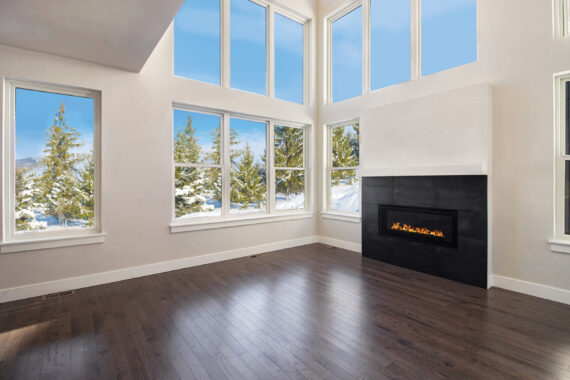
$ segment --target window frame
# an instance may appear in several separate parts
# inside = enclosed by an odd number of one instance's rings
[[[570,71],[554,75],[554,97],[555,101],[554,108],[555,132],[554,137],[555,143],[553,168],[554,166],[554,226],[553,230],[554,238],[551,242],[551,249],[553,243],[559,242],[563,244],[570,245],[570,235],[565,234],[565,168],[566,162],[570,162],[570,154],[566,154],[566,139],[570,137],[566,133],[566,83],[570,83]],[[553,250],[563,252],[554,248]],[[565,251],[566,253],[570,253],[570,251]]]
[[[294,122],[259,116],[174,102],[172,106],[171,125],[171,195],[171,222],[170,227],[172,233],[242,225],[260,223],[264,223],[270,220],[286,220],[308,218],[312,217],[311,204],[311,193],[309,157],[311,125],[302,123]],[[220,216],[205,216],[190,218],[176,218],[175,203],[175,172],[176,164],[174,160],[174,122],[173,113],[174,109],[220,116],[222,187],[222,207]],[[265,211],[239,214],[231,214],[230,209],[231,204],[230,197],[231,188],[230,135],[230,121],[233,118],[266,123],[266,174],[267,198]],[[287,210],[276,210],[275,203],[275,177],[274,150],[274,125],[284,125],[288,127],[304,129],[303,161],[305,173],[305,209]]]
[[[322,211],[323,216],[349,221],[359,221],[362,211],[360,206],[358,212],[353,212],[338,210],[332,208],[332,182],[331,178],[333,170],[355,170],[357,178],[360,167],[360,155],[359,157],[358,166],[337,168],[333,168],[332,163],[332,131],[336,128],[346,127],[360,122],[359,118],[354,119],[332,124],[326,125],[326,157],[325,184],[326,182],[323,213]],[[359,185],[359,200],[361,203],[361,179],[358,177]],[[361,136],[359,136],[359,147],[360,145],[360,140]]]
[[[12,78],[5,78],[5,93],[4,106],[5,114],[2,135],[3,158],[2,171],[2,223],[0,244],[2,253],[22,251],[28,250],[104,242],[101,213],[101,173],[102,169],[101,150],[101,92],[97,90],[43,82],[23,80]],[[79,229],[48,231],[29,231],[15,232],[15,132],[15,113],[16,89],[21,89],[81,97],[93,99],[93,148],[95,172],[94,189],[94,208],[95,218],[93,227]]]
[[[179,76],[174,73],[175,58],[174,45],[174,38],[172,39],[171,50],[172,61],[171,68],[171,74],[173,77],[196,82],[211,86],[218,87],[275,99],[298,105],[309,105],[310,63],[310,56],[312,48],[310,44],[311,40],[311,31],[312,19],[302,14],[283,5],[278,5],[270,0],[247,0],[260,6],[266,8],[266,94],[259,94],[231,87],[231,39],[230,0],[220,0],[220,84],[218,85],[190,78]],[[293,102],[283,99],[275,97],[275,59],[274,18],[275,12],[303,25],[303,99],[302,103]]]
[[[570,36],[570,0],[553,0],[553,34],[554,38],[564,38]]]
[[[370,5],[372,0],[354,0],[348,5],[344,5],[331,13],[325,17],[325,32],[324,36],[326,53],[325,58],[324,90],[326,104],[335,104],[340,103],[383,90],[389,87],[395,86],[414,81],[426,76],[432,75],[437,73],[425,75],[422,72],[422,51],[421,47],[422,43],[421,34],[422,23],[421,14],[421,4],[422,0],[410,0],[410,80],[385,87],[371,90],[371,71],[370,52],[371,47],[370,40]],[[332,78],[332,24],[337,20],[359,7],[362,7],[362,90],[360,95],[335,102],[333,102],[332,91],[333,87]],[[459,67],[479,62],[479,23],[477,18],[476,22],[477,34],[476,60],[459,66],[455,66],[442,71],[443,72]],[[570,0],[556,0],[566,2],[570,5]],[[477,3],[476,11],[478,15],[479,8]],[[567,24],[570,29],[570,16]],[[558,9],[563,9],[561,4]]]

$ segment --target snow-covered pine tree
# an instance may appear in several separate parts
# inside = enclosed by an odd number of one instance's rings
[[[206,189],[213,193],[213,199],[222,202],[222,193],[221,174],[219,169],[208,169],[206,172]],[[221,164],[221,151],[220,128],[218,128],[210,132],[212,140],[212,148],[211,152],[207,154],[207,159],[211,162],[217,164]],[[232,163],[235,163],[240,153],[239,150],[233,150],[231,147],[240,143],[237,132],[232,129],[230,131],[230,152],[231,150],[230,158]]]
[[[262,169],[260,164],[255,162],[255,157],[248,142],[240,155],[240,159],[234,168],[235,175],[232,179],[232,190],[235,190],[235,203],[239,204],[241,208],[246,209],[249,205],[257,203],[260,207],[265,202],[266,190],[266,185],[262,175],[259,173]],[[234,196],[232,192],[232,203]]]
[[[94,155],[92,150],[91,152],[85,155],[82,169],[80,174],[82,194],[84,198],[82,199],[83,207],[83,213],[82,218],[86,220],[91,228],[94,224],[95,218],[95,206],[94,202],[95,182],[95,174]]]
[[[178,217],[208,209],[204,202],[206,202],[204,181],[203,175],[198,168],[184,167],[176,167],[175,174],[175,202],[176,216]],[[201,148],[195,135],[195,130],[192,125],[192,119],[189,114],[185,127],[177,132],[174,143],[174,161],[177,163],[199,163],[200,155]]]
[[[353,147],[351,145],[351,141],[353,134],[350,132],[345,132],[345,127],[340,127],[332,129],[332,163],[334,168],[351,167],[358,165],[358,158],[355,154]],[[347,176],[346,171],[340,170],[332,170],[332,182],[335,186],[339,184],[341,180],[349,178],[347,184],[351,185],[354,180],[354,175]],[[354,170],[349,171],[354,173]]]
[[[38,222],[36,219],[36,212],[39,207],[36,202],[36,198],[38,195],[38,190],[34,183],[33,171],[23,168],[16,168],[15,177],[15,213],[16,231],[43,229],[47,227],[46,222]]]
[[[82,201],[84,197],[78,177],[79,169],[82,159],[81,155],[73,152],[83,144],[79,142],[80,134],[72,127],[67,125],[65,117],[65,107],[62,103],[54,120],[54,124],[49,128],[43,157],[40,161],[40,165],[45,169],[38,179],[38,185],[45,215],[53,216],[58,219],[60,225],[67,226],[69,221],[82,218],[84,214]]]
[[[360,146],[359,141],[359,136],[360,128],[359,123],[354,123],[353,125],[354,133],[350,133],[350,144],[356,157],[359,157],[359,150]]]
[[[280,126],[276,126],[274,132],[275,140],[274,144],[275,166],[285,168],[299,168],[303,167],[303,129]],[[292,170],[280,170],[276,172],[276,192],[286,194],[287,200],[291,194],[298,194],[304,190],[304,179],[303,172]]]

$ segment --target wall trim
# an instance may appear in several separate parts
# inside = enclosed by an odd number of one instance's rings
[[[318,236],[318,242],[324,244],[339,248],[349,250],[361,254],[362,252],[362,247],[361,243],[356,243],[338,239],[331,238],[326,236]]]
[[[319,242],[319,236],[309,236],[301,238],[248,247],[174,260],[149,264],[74,277],[4,289],[0,289],[0,303],[24,299],[69,290],[83,288],[162,273],[211,263],[239,258],[257,254],[300,246]]]
[[[549,300],[566,304],[570,304],[570,290],[563,289],[526,281],[498,275],[490,275],[488,280],[489,288],[496,287],[521,293]]]

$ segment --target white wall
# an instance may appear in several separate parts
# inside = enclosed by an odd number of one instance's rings
[[[553,40],[552,25],[552,2],[545,0],[478,0],[479,58],[477,62],[428,76],[418,80],[397,85],[357,98],[331,105],[324,104],[323,87],[323,74],[319,78],[319,125],[362,117],[371,109],[478,83],[489,82],[493,85],[492,186],[491,190],[493,219],[492,239],[493,273],[497,275],[570,290],[570,255],[550,252],[547,241],[553,235],[553,73],[570,70],[570,38]],[[320,219],[319,234],[360,242],[360,224]],[[393,127],[379,119],[375,125],[365,125],[360,129],[363,136],[389,136]],[[320,3],[319,18],[329,14],[347,1],[334,0]],[[362,143],[362,152],[375,149],[376,140],[365,138]],[[391,165],[385,162],[369,162],[365,155],[362,165],[383,167]],[[322,20],[318,27],[324,31]],[[323,39],[319,41],[322,52]],[[434,110],[434,116],[438,116],[438,110]]]
[[[6,254],[0,255],[0,290],[10,288],[177,259],[317,235],[316,220],[308,219],[175,234],[170,233],[172,190],[171,143],[172,101],[312,124],[315,117],[316,96],[313,92],[308,106],[300,105],[196,82],[172,76],[172,64],[173,29],[171,25],[139,74],[68,59],[0,46],[0,75],[27,80],[41,81],[100,90],[102,94],[102,220],[107,241],[101,244]],[[305,0],[287,3],[309,17],[314,18],[314,3]],[[314,57],[311,57],[311,72],[314,72]]]

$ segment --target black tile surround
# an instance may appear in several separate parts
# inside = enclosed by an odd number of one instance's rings
[[[421,272],[485,288],[487,287],[487,175],[467,175],[460,176],[364,177],[362,181],[362,248],[363,256]],[[436,246],[379,233],[379,205],[392,205],[457,210],[457,248]]]

